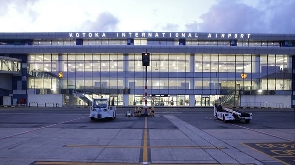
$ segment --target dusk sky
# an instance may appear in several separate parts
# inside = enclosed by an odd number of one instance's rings
[[[295,0],[82,0],[0,0],[0,32],[140,32],[144,31],[155,32],[202,32],[247,33],[274,33],[295,34]]]

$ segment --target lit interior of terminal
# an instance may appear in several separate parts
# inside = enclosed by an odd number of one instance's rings
[[[150,52],[150,63],[147,69],[147,91],[148,95],[147,106],[177,106],[198,107],[213,106],[216,101],[232,106],[249,106],[283,108],[289,108],[295,105],[294,96],[295,66],[295,35],[250,34],[176,33],[158,33],[154,32],[145,34],[146,38],[142,38],[142,33],[119,33],[115,32],[101,33],[66,33],[0,33],[0,75],[1,79],[0,92],[0,105],[16,105],[23,104],[33,106],[84,106],[90,104],[92,99],[100,97],[114,99],[117,106],[144,106],[145,72],[145,68],[142,64],[142,52]]]

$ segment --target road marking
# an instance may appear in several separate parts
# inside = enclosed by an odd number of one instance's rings
[[[144,135],[143,150],[143,162],[148,162],[148,131],[147,127],[148,129],[147,121],[147,117],[145,117],[145,122],[144,131]]]
[[[63,124],[71,122],[82,119],[82,118],[86,118],[84,117],[80,117],[78,118],[62,122],[49,125],[37,128],[22,132],[11,135],[1,138],[0,139],[1,140],[7,139],[8,138],[12,138],[12,137],[21,135],[33,132],[47,128],[53,127],[54,126]]]
[[[178,149],[176,148],[189,149],[226,149],[226,147],[220,146],[144,146],[146,145],[142,146],[117,146],[101,145],[65,145],[63,147],[81,148],[145,148],[143,147],[150,148],[173,148]]]
[[[103,163],[97,162],[63,162],[43,161],[37,161],[31,164],[34,165],[128,165],[141,165],[146,163],[107,163],[101,162]],[[226,163],[222,164],[216,163],[184,163],[186,164],[180,163],[168,163],[170,164],[164,163],[148,163],[151,165],[256,165],[252,163],[242,164],[234,164]]]
[[[294,140],[290,139],[278,136],[268,133],[254,129],[253,129],[243,126],[232,123],[230,123],[231,125],[242,128],[248,130],[259,133],[269,136],[270,136],[281,139],[288,141],[292,141]],[[210,117],[206,117],[206,119],[214,120],[216,120]],[[218,121],[222,122],[224,121],[220,120]]]
[[[281,162],[286,165],[290,165],[295,162],[295,141],[291,142],[287,142],[261,143],[241,143],[255,150],[271,157]]]

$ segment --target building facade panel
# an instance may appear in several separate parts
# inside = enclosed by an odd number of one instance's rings
[[[148,105],[155,106],[213,106],[216,101],[232,106],[241,106],[254,104],[246,101],[249,97],[256,101],[256,105],[269,105],[259,97],[272,96],[273,106],[293,107],[294,97],[294,71],[295,35],[291,34],[246,34],[222,33],[168,32],[58,32],[56,33],[0,33],[0,56],[6,56],[21,59],[22,65],[19,77],[14,77],[16,82],[10,92],[14,100],[30,100],[38,98],[32,95],[57,95],[62,96],[62,100],[55,101],[62,106],[69,106],[74,105],[78,106],[90,104],[92,98],[101,97],[114,98],[117,106],[144,106],[144,90],[147,79]],[[151,52],[150,66],[146,68],[142,65],[141,52]],[[18,84],[22,84],[25,88],[27,95],[18,95],[19,91],[14,93],[12,92],[20,89]],[[288,102],[278,103],[283,98],[290,98]],[[6,67],[6,63],[1,65]]]

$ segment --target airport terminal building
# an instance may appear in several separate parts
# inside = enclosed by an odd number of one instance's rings
[[[147,106],[175,106],[198,107],[213,106],[216,101],[232,106],[287,108],[293,107],[295,103],[295,34],[271,34],[227,33],[170,32],[65,32],[33,33],[0,33],[0,105],[5,106],[23,105],[32,106],[81,106],[90,104],[93,98],[102,97],[113,100],[116,106],[145,106],[145,84],[147,80]],[[142,65],[142,52],[150,52],[150,64],[146,67]]]

